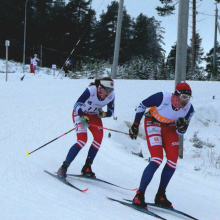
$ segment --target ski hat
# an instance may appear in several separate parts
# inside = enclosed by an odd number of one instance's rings
[[[192,91],[189,85],[185,82],[180,82],[182,83],[178,83],[176,86],[175,93],[176,95],[181,94],[185,94],[191,96],[192,96]]]

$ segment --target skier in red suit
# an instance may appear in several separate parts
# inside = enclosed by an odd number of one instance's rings
[[[187,83],[183,82],[177,84],[174,94],[167,92],[160,92],[152,95],[141,102],[137,110],[134,122],[129,131],[130,136],[133,140],[137,138],[140,122],[144,114],[145,112],[144,129],[145,127],[146,138],[151,157],[151,161],[145,169],[142,176],[139,188],[133,200],[133,204],[147,209],[147,206],[145,202],[145,192],[152,179],[154,174],[161,164],[163,160],[163,151],[165,151],[167,160],[164,168],[162,172],[158,191],[155,197],[155,203],[164,206],[173,207],[171,202],[167,198],[165,193],[167,186],[175,171],[178,159],[179,141],[178,135],[183,135],[187,129],[194,112],[194,109],[190,101],[192,94],[190,86]],[[150,109],[145,113],[146,108]]]
[[[82,175],[84,175],[95,178],[95,174],[92,170],[91,166],[96,155],[101,146],[102,141],[103,137],[103,130],[91,125],[102,126],[102,119],[107,117],[111,117],[114,112],[114,102],[115,98],[114,87],[114,82],[110,77],[105,77],[101,79],[96,79],[95,82],[90,84],[79,98],[75,104],[72,116],[73,116],[73,122],[81,125],[77,130],[77,141],[70,149],[63,164],[58,171],[58,176],[65,179],[67,170],[72,161],[73,161],[81,149],[86,145],[87,141],[87,130],[89,129],[92,134],[94,139],[90,147],[86,161],[81,171]],[[102,107],[107,106],[107,112],[102,111]]]

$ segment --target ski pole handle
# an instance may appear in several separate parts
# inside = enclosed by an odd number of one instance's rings
[[[82,125],[77,125],[76,127],[63,134],[56,138],[47,143],[36,149],[31,152],[26,152],[26,154],[27,156],[40,149],[47,145],[60,138],[64,136],[74,130],[81,126]]]

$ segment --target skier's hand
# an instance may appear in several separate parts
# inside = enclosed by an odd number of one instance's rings
[[[106,116],[106,112],[105,112],[101,109],[99,109],[99,113],[96,115],[100,118],[105,118]]]
[[[82,126],[87,127],[89,127],[89,119],[86,115],[82,115],[84,116],[81,116],[80,121]]]
[[[186,132],[187,128],[187,123],[185,119],[186,118],[179,118],[176,122],[176,126],[178,133],[183,134]]]
[[[133,124],[131,128],[129,130],[129,135],[131,138],[132,139],[136,139],[139,131],[139,125],[135,124]]]

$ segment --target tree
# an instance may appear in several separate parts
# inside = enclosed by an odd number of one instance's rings
[[[217,74],[213,73],[213,56],[214,48],[211,49],[206,55],[204,59],[205,60],[207,64],[206,65],[205,71],[208,73],[207,78],[209,80],[220,80],[220,47],[218,42],[217,44],[217,48],[216,52],[217,60]]]
[[[201,72],[203,72],[203,69],[198,65],[199,63],[198,56],[201,60],[201,54],[195,54],[198,53],[202,53],[202,52],[198,47],[198,42],[200,41],[201,44],[201,39],[196,31],[196,0],[192,0],[192,2],[193,8],[192,6],[193,12],[192,10],[193,18],[192,32],[191,47],[190,49],[191,53],[191,66],[190,68],[187,64],[188,69],[188,70],[191,69],[191,74],[187,71],[188,78],[192,79],[195,78],[203,78],[203,76],[201,76]],[[174,10],[175,10],[175,6],[178,2],[179,1],[169,0],[160,0],[160,1],[163,6],[164,7],[157,7],[156,10],[157,10],[159,15],[161,16],[165,16],[173,14]],[[214,0],[218,3],[220,2],[220,0]],[[196,43],[196,38],[197,40],[197,46]],[[196,56],[197,58],[197,64],[196,61]],[[188,57],[187,59],[187,63],[188,63]]]
[[[171,50],[167,58],[166,62],[167,70],[169,74],[169,78],[172,79],[174,79],[175,75],[175,71],[176,57],[176,42],[171,48]]]
[[[157,12],[158,10],[158,15],[162,16],[166,16],[169,15],[174,14],[173,12],[175,9],[175,5],[178,3],[174,3],[173,0],[160,0],[161,4],[163,4],[163,7],[157,6],[159,7],[156,7]]]
[[[66,19],[67,24],[66,22],[68,32],[66,34],[66,48],[69,48],[71,44],[71,47],[76,44],[81,37],[85,30],[85,29],[89,23],[87,23],[87,19],[85,18],[91,9],[90,10],[91,0],[85,1],[87,0],[70,0],[68,4],[66,6],[66,15],[65,13]],[[79,48],[78,46],[77,51]]]
[[[119,6],[118,2],[114,1],[110,3],[112,4],[107,6],[107,12],[105,13],[103,12],[100,16],[100,20],[97,24],[95,32],[95,38],[94,47],[96,54],[97,58],[102,58],[106,60],[111,59],[111,61],[113,56],[114,50],[114,46],[116,30],[117,21],[118,9]]]
[[[63,47],[65,43],[65,37],[67,30],[66,25],[62,25],[67,23],[67,19],[65,15],[65,0],[56,0],[53,5],[52,9],[51,10],[51,16],[49,22],[48,31],[49,35],[47,40],[49,40],[47,44],[47,47],[51,47],[53,48],[55,44],[56,46],[56,48],[60,50],[65,48],[63,48]]]
[[[187,51],[187,58],[186,75],[186,79],[189,80],[203,80],[205,76],[204,75],[204,69],[202,65],[203,65],[204,60],[203,56],[204,52],[203,48],[201,46],[202,39],[200,37],[198,33],[196,34],[195,45],[195,55],[196,53],[195,62],[195,69],[194,74],[192,74],[191,67],[191,63],[192,61],[191,56],[191,52],[192,48],[188,46]],[[170,77],[171,78],[173,78],[175,74],[176,53],[176,42],[175,44],[172,48],[167,58],[167,63],[166,61],[167,68],[168,73],[169,71]]]
[[[158,13],[158,15],[163,16],[168,16],[174,14],[175,8],[176,10],[175,6],[177,5],[178,1],[179,0],[160,0],[161,4],[163,5],[162,7],[158,6],[157,5],[156,9]],[[220,3],[220,0],[215,0],[216,3]],[[192,0],[195,1],[197,0]],[[201,1],[203,0],[199,0]]]
[[[52,4],[53,0],[46,0],[42,1],[34,0],[27,3],[30,5],[31,9],[27,10],[30,12],[28,14],[29,16],[27,21],[29,25],[29,28],[27,28],[27,44],[34,44],[39,45],[43,44],[43,45],[47,43],[47,37],[44,35],[48,36],[49,35],[48,31],[49,25],[49,20],[51,16],[52,6]]]
[[[201,46],[202,40],[199,34],[197,33],[196,32],[194,46],[195,48],[195,52],[194,65],[194,71],[190,71],[195,74],[192,75],[192,73],[190,77],[189,73],[187,78],[193,80],[193,79],[200,80],[201,80],[205,77],[203,76],[204,68],[203,69],[202,65],[204,61],[203,57],[204,53],[204,49]],[[193,59],[191,59],[191,62],[193,62]],[[192,47],[189,49],[192,50]],[[191,51],[190,54],[192,54]],[[192,43],[192,38],[191,41]]]
[[[1,42],[5,42],[5,40],[10,40],[10,57],[13,59],[17,61],[22,59],[22,53],[23,49],[21,46],[21,42],[23,42],[24,32],[24,4],[22,1],[10,0],[11,1],[5,0],[1,0],[0,15],[0,31],[1,29],[0,36],[0,40]],[[0,49],[1,57],[5,57],[5,53],[1,50]]]
[[[160,33],[161,29],[160,28],[160,23],[156,21],[154,17],[150,18],[149,18],[141,13],[137,18],[133,28],[134,30],[134,36],[132,42],[132,54],[134,54],[134,56],[142,56],[146,59],[150,59],[151,58],[156,62],[163,56],[162,53],[164,51],[161,46],[161,43],[163,43],[162,39],[163,39],[162,35]]]
[[[126,9],[124,9],[123,14],[123,23],[121,33],[120,53],[119,59],[119,63],[124,63],[131,59],[132,57],[131,46],[132,48],[132,42],[134,31],[133,32],[134,18],[133,20],[129,14],[128,16]]]

